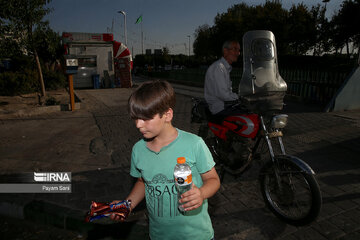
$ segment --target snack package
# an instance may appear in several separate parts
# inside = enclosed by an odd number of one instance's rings
[[[124,200],[120,202],[115,204],[113,204],[97,202],[92,201],[92,202],[90,206],[90,211],[86,214],[85,221],[86,222],[92,222],[92,221],[106,217],[108,217],[112,214],[118,215],[119,216],[124,219],[126,219],[130,212],[131,201],[129,200]]]

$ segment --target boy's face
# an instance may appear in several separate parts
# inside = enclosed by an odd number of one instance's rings
[[[136,127],[137,127],[143,136],[144,138],[149,139],[155,138],[163,133],[163,132],[169,124],[168,124],[169,122],[171,126],[172,112],[172,110],[170,109],[160,117],[160,114],[156,114],[153,118],[148,120],[138,119],[135,120]]]

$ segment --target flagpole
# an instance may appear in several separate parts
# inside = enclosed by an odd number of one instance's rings
[[[144,47],[143,34],[143,30],[142,19],[142,15],[140,15],[137,19],[135,23],[136,24],[140,23],[141,25],[141,40],[142,54],[144,54]]]
[[[143,33],[143,29],[142,25],[143,25],[141,20],[141,38],[142,50],[142,54],[144,54],[144,48]]]

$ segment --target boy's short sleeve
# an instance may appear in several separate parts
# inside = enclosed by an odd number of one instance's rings
[[[141,173],[137,167],[136,165],[137,165],[138,160],[136,156],[136,150],[135,145],[132,150],[131,159],[130,175],[136,178],[137,178],[141,177]]]
[[[197,144],[196,143],[195,153],[197,161],[197,167],[200,174],[210,171],[215,165],[212,155],[209,149],[205,143],[202,138],[199,137],[199,140]]]

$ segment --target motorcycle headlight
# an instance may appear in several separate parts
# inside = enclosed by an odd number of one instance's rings
[[[277,129],[281,129],[285,127],[287,124],[288,115],[284,114],[279,114],[281,115],[277,115],[272,118],[271,124],[271,128]]]

